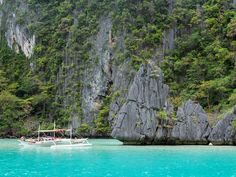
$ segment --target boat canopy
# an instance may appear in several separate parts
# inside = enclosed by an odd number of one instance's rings
[[[43,133],[45,133],[56,132],[54,133],[58,132],[62,132],[71,131],[68,129],[69,130],[65,129],[56,129],[52,130],[39,130],[34,132]]]

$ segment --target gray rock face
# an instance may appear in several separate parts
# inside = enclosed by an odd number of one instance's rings
[[[99,26],[99,31],[95,38],[93,49],[90,53],[91,63],[91,67],[87,68],[84,74],[83,82],[84,84],[82,92],[82,104],[83,114],[85,119],[83,120],[87,123],[92,124],[97,113],[102,103],[102,98],[106,96],[108,89],[109,83],[111,79],[111,64],[110,59],[111,61],[110,44],[109,46],[110,40],[110,33],[112,26],[111,19],[107,18],[101,20]]]
[[[27,4],[23,1],[20,1],[16,8],[13,11],[12,7],[15,2],[8,3],[4,3],[4,2],[5,1],[1,0],[0,5],[3,6],[3,12],[1,16],[0,14],[0,22],[1,22],[0,26],[5,29],[5,36],[9,47],[13,49],[17,52],[21,51],[20,50],[24,53],[26,57],[31,57],[33,53],[33,49],[35,45],[35,36],[29,33],[29,31],[26,26],[28,24],[20,25],[17,20],[19,20],[19,14],[26,13],[28,10]],[[26,17],[25,21],[28,21]]]
[[[131,70],[129,66],[129,64],[127,61],[118,66],[119,65],[114,65],[112,71],[112,82],[113,80],[112,91],[114,95],[115,95],[110,105],[109,120],[109,121],[111,124],[111,126],[113,126],[115,118],[121,108],[126,100],[128,93],[128,89],[132,83],[134,77],[136,73],[136,72]]]
[[[172,131],[171,136],[176,143],[191,144],[191,143],[196,144],[208,144],[208,140],[207,139],[210,134],[211,130],[211,128],[208,122],[206,113],[205,112],[202,107],[198,104],[197,104],[190,100],[188,100],[188,101],[178,108],[177,115],[177,120]]]
[[[89,60],[84,63],[84,61],[79,60],[80,54],[70,48],[70,35],[65,49],[63,61],[62,66],[57,74],[57,80],[56,82],[59,88],[57,92],[58,100],[62,102],[65,110],[70,110],[69,115],[73,128],[78,128],[81,124],[86,123],[92,127],[97,114],[99,109],[102,104],[102,99],[106,96],[108,89],[109,83],[111,79],[110,64],[110,60],[111,60],[109,43],[110,41],[110,33],[112,25],[110,18],[101,18],[98,26],[99,30],[97,34],[89,39],[88,39],[92,44],[92,48],[90,52]],[[83,110],[77,110],[79,106]],[[76,20],[74,20],[74,24],[76,25]],[[80,97],[78,99],[78,92]],[[81,67],[85,66],[85,68]],[[62,98],[62,100],[58,99]]]
[[[209,137],[209,142],[210,140],[213,144],[228,145],[236,144],[236,131],[235,129],[232,125],[233,121],[236,121],[236,109],[235,107],[233,111],[231,114],[227,114],[224,118],[224,119],[219,121],[213,129]]]
[[[138,72],[134,80],[129,89],[128,94],[126,101],[118,113],[116,118],[115,118],[113,131],[112,132],[112,136],[126,143],[135,144],[151,144],[154,140],[155,136],[158,126],[159,121],[158,120],[157,111],[163,109],[169,114],[171,114],[172,108],[168,101],[168,95],[169,89],[167,85],[163,84],[163,75],[160,68],[151,63],[142,66]]]
[[[143,66],[138,73],[129,91],[127,100],[120,110],[116,119],[114,128],[112,132],[112,136],[122,141],[126,144],[208,144],[208,138],[211,132],[211,128],[208,122],[206,113],[200,105],[189,100],[178,109],[176,121],[171,118],[172,108],[168,101],[168,86],[163,84],[162,77],[158,77],[155,79],[150,79],[151,72],[153,68],[149,66]],[[161,118],[158,116],[158,112],[164,112],[161,110],[165,110],[167,114],[167,118]]]
[[[7,32],[5,34],[8,44],[9,47],[13,49],[15,43],[16,44],[18,45],[16,49],[15,47],[16,52],[19,53],[20,49],[22,50],[26,57],[28,57],[32,56],[33,52],[33,49],[35,45],[35,37],[33,34],[31,37],[27,31],[27,30],[22,27],[15,22],[15,16],[13,13],[13,18],[8,20],[7,22],[8,28]]]
[[[176,26],[176,22],[174,22],[172,23],[170,28],[165,30],[163,34],[163,41],[162,39],[163,45],[162,43],[164,53],[168,52],[168,50],[170,50],[174,49],[175,45],[174,47],[174,42],[176,35],[176,30],[177,32]],[[175,3],[175,0],[169,0],[167,1],[168,3],[168,14],[171,15],[172,15]]]

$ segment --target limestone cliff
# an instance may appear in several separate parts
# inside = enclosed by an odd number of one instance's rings
[[[177,143],[178,144],[208,144],[208,138],[211,132],[211,128],[208,122],[208,118],[207,115],[203,109],[198,103],[194,103],[193,101],[189,100],[188,101],[178,108],[177,115],[177,120],[174,126],[172,131],[171,136]]]
[[[215,144],[235,144],[235,110],[223,118],[212,128],[209,124],[207,114],[199,103],[189,100],[174,108],[170,100],[171,94],[168,84],[175,87],[179,84],[184,84],[189,73],[183,74],[186,68],[193,65],[201,68],[206,63],[197,63],[198,51],[181,56],[186,51],[195,49],[195,43],[200,42],[206,38],[199,35],[207,28],[202,14],[204,2],[188,2],[191,8],[184,5],[173,0],[153,2],[125,1],[114,2],[86,1],[77,2],[67,1],[59,1],[41,2],[34,0],[29,1],[5,0],[0,0],[0,23],[1,35],[9,47],[17,53],[23,53],[27,61],[22,79],[31,77],[24,86],[24,81],[17,82],[21,76],[13,77],[17,80],[11,92],[24,101],[23,103],[28,105],[23,108],[27,112],[23,117],[23,122],[34,117],[37,121],[48,124],[55,120],[63,127],[71,126],[82,135],[91,136],[111,136],[120,140],[127,144],[207,144],[211,142]],[[229,78],[234,76],[233,72],[222,83],[230,87],[232,93],[235,85],[234,81],[229,83]],[[234,30],[230,30],[234,24],[233,23],[224,31],[230,31],[224,36],[235,38]],[[221,57],[231,49],[220,48],[215,55]],[[234,55],[230,53],[225,60],[229,65],[226,70],[234,68],[232,62],[229,58]],[[197,85],[214,77],[210,76],[204,80],[199,80],[190,85],[198,89]],[[169,76],[169,81],[167,85],[163,73],[167,69]],[[191,12],[192,18],[184,17],[183,11]],[[162,64],[166,62],[171,66],[165,70]],[[195,68],[189,72],[191,78],[198,74],[191,73]],[[201,101],[205,102],[211,95],[207,95]],[[1,70],[10,70],[2,68],[4,62],[0,61]],[[31,92],[30,88],[35,86],[39,87]],[[187,95],[188,99],[197,97],[192,93],[192,97]],[[220,46],[219,42],[212,41],[216,46]],[[213,84],[215,90],[220,84]],[[175,44],[182,40],[181,46]],[[173,75],[173,69],[179,76]],[[233,93],[229,100],[235,98]],[[200,58],[204,58],[205,50]],[[203,74],[196,78],[204,78]],[[195,35],[194,30],[200,30]],[[175,57],[170,55],[176,52]],[[175,52],[175,47],[180,50]],[[35,85],[30,85],[34,80]],[[228,89],[222,90],[228,93]],[[206,91],[204,86],[202,92]]]
[[[29,30],[27,27],[27,23],[31,22],[30,21],[30,20],[24,18],[24,13],[25,15],[28,11],[27,3],[23,1],[21,1],[18,3],[15,2],[9,3],[3,0],[0,3],[1,7],[3,10],[1,11],[0,20],[1,23],[0,26],[3,30],[4,29],[5,36],[9,47],[13,49],[14,48],[16,52],[20,52],[21,51],[28,57],[32,56],[33,52],[33,49],[35,45],[35,35],[30,34]],[[22,22],[23,20],[25,24],[21,24]]]
[[[168,94],[169,90],[168,86],[163,83],[163,76],[160,68],[153,63],[149,63],[141,67],[134,79],[129,89],[128,94],[126,101],[121,108],[118,113],[114,123],[114,128],[112,134],[112,136],[126,143],[143,144],[152,144],[155,138],[156,133],[159,129],[158,125],[163,126],[161,122],[165,122],[164,118],[163,118],[158,115],[158,111],[162,111],[166,113],[166,118],[171,116],[173,110],[168,100]],[[170,122],[173,120],[166,120],[166,122]]]
[[[168,93],[169,87],[163,83],[163,76],[161,70],[152,63],[142,66],[135,78],[128,92],[128,96],[126,101],[118,113],[114,123],[114,128],[111,135],[127,144],[208,144],[208,138],[211,132],[211,128],[208,122],[206,114],[201,106],[190,100],[185,103],[178,109],[176,119],[173,116],[173,110],[171,105],[168,100],[169,95]]]
[[[92,124],[97,114],[100,107],[103,103],[103,99],[108,92],[110,85],[112,72],[111,63],[111,55],[110,36],[112,25],[111,19],[107,18],[101,18],[99,25],[99,30],[97,34],[93,40],[93,47],[90,53],[90,67],[86,68],[84,74],[83,78],[84,86],[82,90],[82,104],[83,114],[85,118],[84,122]]]
[[[222,120],[219,121],[212,130],[210,135],[209,137],[209,141],[210,141],[215,145],[235,145],[236,143],[236,129],[235,125],[236,121],[236,109],[234,108],[232,112],[225,115]]]

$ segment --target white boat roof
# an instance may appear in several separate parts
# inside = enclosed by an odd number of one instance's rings
[[[44,133],[57,132],[61,132],[70,131],[70,129],[56,129],[52,130],[39,130],[34,132]]]

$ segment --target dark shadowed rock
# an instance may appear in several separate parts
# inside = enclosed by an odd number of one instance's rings
[[[210,141],[214,144],[223,145],[229,145],[236,144],[236,131],[234,127],[232,125],[233,121],[236,121],[236,107],[232,112],[232,113],[226,115],[223,120],[220,120],[213,129],[210,135],[209,140]]]
[[[178,108],[177,115],[177,120],[174,127],[172,131],[172,135],[171,135],[176,144],[207,144],[208,142],[207,138],[210,134],[211,130],[211,128],[208,122],[206,113],[203,109],[198,103],[194,103],[193,101],[189,100],[188,101]]]

